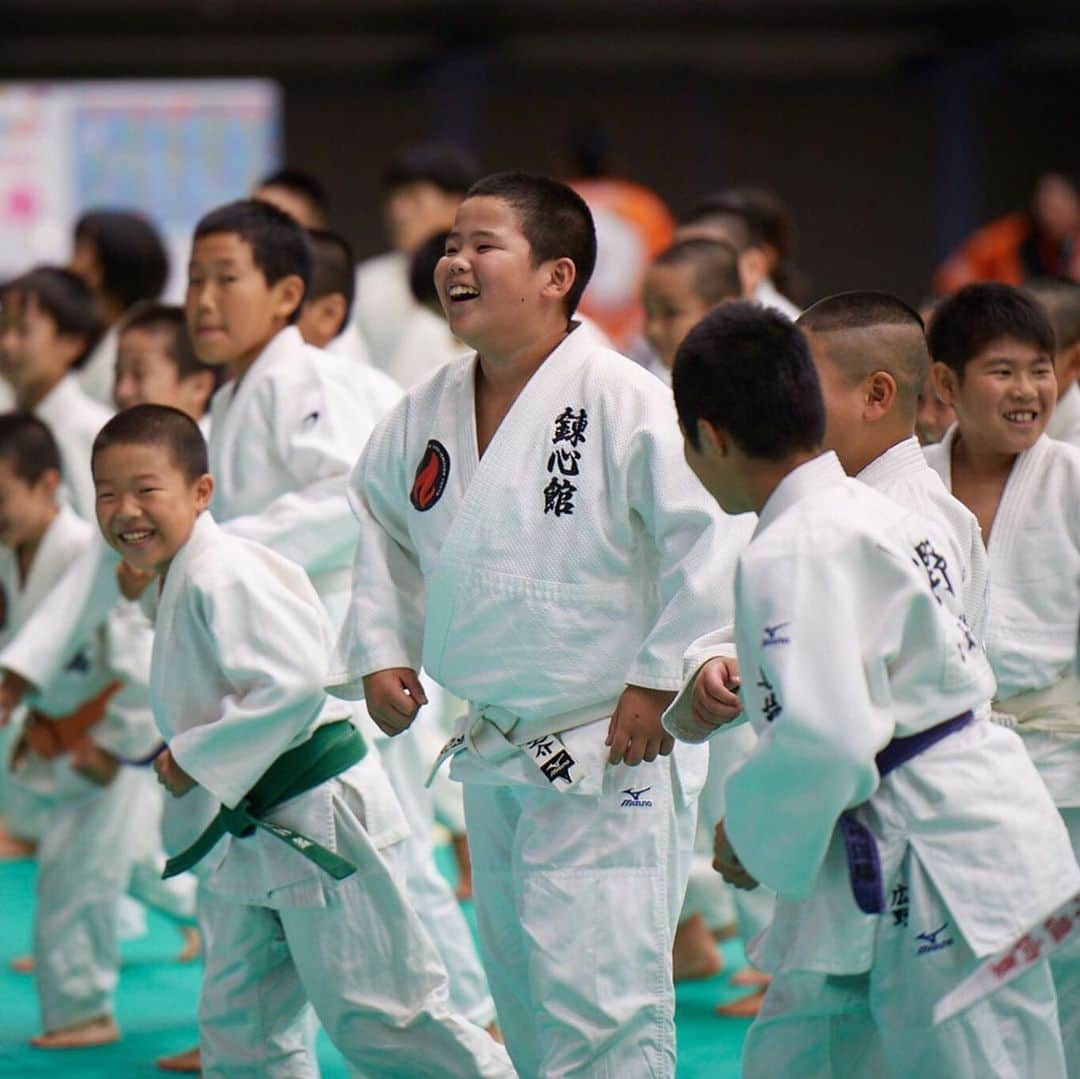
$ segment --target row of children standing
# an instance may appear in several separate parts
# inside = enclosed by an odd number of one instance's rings
[[[199,358],[235,378],[214,402],[209,462],[218,490],[207,491],[196,437],[174,415],[145,411],[110,425],[96,449],[99,513],[102,501],[130,499],[108,536],[130,565],[158,573],[189,549],[169,583],[172,626],[187,617],[216,643],[228,677],[292,684],[274,602],[312,610],[299,577],[233,539],[263,541],[305,567],[325,606],[345,617],[333,689],[347,698],[363,689],[372,718],[387,733],[400,733],[427,698],[419,662],[471,705],[467,727],[449,748],[466,789],[482,942],[499,1015],[516,1068],[523,1074],[564,1074],[645,1061],[650,1074],[671,1074],[675,1063],[669,955],[691,848],[695,800],[707,756],[689,745],[672,750],[658,717],[681,684],[681,654],[693,639],[732,620],[732,570],[750,529],[711,508],[685,468],[669,392],[570,320],[596,254],[587,209],[559,184],[506,175],[472,188],[449,237],[436,281],[454,332],[481,354],[445,366],[379,423],[349,486],[360,527],[351,604],[342,611],[356,527],[341,512],[345,475],[371,427],[355,421],[378,406],[377,378],[356,393],[356,375],[305,349],[289,326],[304,299],[303,237],[291,222],[251,203],[228,207],[199,224],[191,267],[187,317]],[[223,842],[204,883],[220,949],[209,956],[200,1023],[209,1073],[253,1066],[298,1068],[309,1051],[298,1018],[306,992],[349,1059],[377,1066],[424,1050],[355,1030],[356,1010],[340,1007],[346,979],[404,968],[322,952],[312,922],[284,911],[335,904],[343,893],[265,835]],[[730,846],[716,852],[738,885],[760,876],[783,900],[761,954],[784,978],[748,1049],[747,1070],[771,1075],[776,1053],[823,1052],[800,1010],[802,971],[830,969],[797,948],[808,918],[829,919],[805,900],[841,813],[872,795],[864,744],[820,729],[821,702],[804,705],[789,671],[762,662],[758,690],[743,686],[767,733],[739,750],[727,789]],[[763,407],[778,384],[818,400],[803,337],[754,310],[732,307],[709,316],[675,375],[704,366],[693,409],[679,408],[690,459],[715,447],[731,474],[694,467],[728,510],[762,510],[768,499],[732,498],[724,485],[768,462],[777,481],[819,460],[820,416],[794,401]],[[974,725],[950,746],[990,771],[1009,762],[1032,867],[1027,900],[996,907],[993,881],[977,883],[997,922],[948,891],[906,831],[878,835],[890,852],[888,888],[917,892],[920,917],[947,911],[971,955],[984,954],[1046,913],[1076,882],[1075,863],[1015,755],[1018,744]],[[307,686],[282,709],[282,735],[240,768],[229,748],[231,732],[254,744],[216,702],[191,707],[221,728],[209,735],[173,710],[182,690],[164,674],[154,706],[171,746],[156,765],[169,790],[184,793],[192,830],[244,794],[272,760],[313,730],[351,716]],[[72,646],[116,599],[115,567],[97,549],[69,572],[66,611],[56,602],[0,661],[29,685],[50,686]],[[934,662],[908,639],[890,643],[918,672],[890,683],[900,704],[874,720],[882,746],[899,730],[923,730],[933,695],[977,707],[992,692],[976,657],[945,686],[925,672]],[[374,865],[348,821],[361,797],[368,834],[392,865],[403,830],[370,754],[334,779],[339,830],[316,841]],[[860,749],[824,806],[797,785],[751,784],[747,776],[786,776],[784,752],[810,729],[836,755]],[[919,324],[879,297],[861,297],[812,314],[806,328],[873,343]],[[878,1013],[872,977],[835,995],[844,1015],[868,1009],[860,1052],[890,1054],[910,1036],[911,999],[898,994]],[[739,708],[730,628],[718,686],[699,647],[686,671],[699,720]],[[1053,992],[1040,984],[1026,1037],[992,1051],[1055,1072]],[[428,1019],[446,1069],[450,1044],[482,1074],[508,1066],[465,1025],[432,1003]],[[744,400],[764,392],[760,440],[714,403],[740,372],[717,369],[723,356],[761,362]],[[298,981],[273,1015],[254,1016],[274,926],[284,926]],[[142,449],[191,520],[176,533],[134,481]],[[963,578],[978,579],[977,554],[923,529],[921,505],[910,535]],[[855,386],[885,371],[904,417],[923,381],[895,369],[886,343],[881,368],[846,372]],[[1008,822],[964,810],[990,834],[991,853],[1009,847]],[[397,942],[424,955],[415,970],[440,967],[408,918]],[[391,877],[361,897],[384,912],[402,902]],[[240,1011],[279,1035],[258,1044],[235,1036]],[[953,1027],[975,1061],[988,1020]],[[797,852],[800,805],[820,850],[818,860]],[[214,974],[240,954],[247,976],[227,989]],[[946,642],[959,631],[930,610],[923,629]],[[785,843],[738,824],[750,816],[782,826]],[[359,441],[343,464],[329,447],[348,426]],[[238,617],[210,618],[220,590],[236,596]],[[752,806],[762,790],[794,807],[789,815]],[[314,806],[307,815],[275,821],[297,831],[318,831]],[[901,581],[914,611],[934,581]],[[897,959],[908,994],[918,998],[921,972]],[[735,618],[744,668],[759,647]],[[250,909],[238,925],[236,904],[272,910],[263,932]],[[637,898],[632,923],[611,924],[629,895]],[[880,919],[869,919],[850,939],[875,939]],[[844,914],[842,888],[829,885],[825,899]],[[996,1005],[1015,1012],[1031,1002],[1021,993]],[[228,530],[214,531],[205,512],[210,500]],[[957,1049],[924,1033],[930,1055]],[[1009,422],[1045,423],[1047,407]],[[909,340],[896,361],[919,367]],[[940,989],[964,967],[959,961],[938,977]],[[712,261],[732,249],[705,239]],[[739,587],[748,612],[763,600]],[[528,482],[521,463],[536,458],[536,478]],[[201,567],[216,547],[222,567]],[[246,558],[264,571],[236,572]],[[265,665],[250,671],[252,645]],[[287,582],[276,600],[269,578]]]

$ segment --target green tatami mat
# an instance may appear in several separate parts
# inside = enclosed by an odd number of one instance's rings
[[[92,1050],[46,1052],[29,1048],[28,1039],[40,1029],[32,977],[11,972],[9,960],[30,950],[34,868],[30,861],[0,863],[0,1077],[11,1079],[62,1075],[71,1079],[138,1079],[164,1075],[153,1067],[154,1057],[192,1047],[196,1041],[195,1011],[201,968],[199,964],[182,966],[170,961],[182,943],[174,927],[164,918],[150,911],[148,935],[123,945],[124,962],[117,994],[117,1017],[124,1036],[119,1044]],[[738,1074],[738,1060],[748,1022],[721,1019],[713,1015],[713,1005],[738,995],[727,986],[727,975],[678,987],[679,1079],[734,1079]],[[344,1063],[324,1034],[319,1034],[319,1062],[325,1079],[346,1079]],[[743,961],[738,944],[725,944],[724,955],[730,972]]]

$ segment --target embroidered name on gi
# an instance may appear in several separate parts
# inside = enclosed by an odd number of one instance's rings
[[[581,453],[577,447],[586,441],[585,432],[588,425],[587,411],[584,407],[575,412],[569,405],[554,418],[554,431],[551,443],[553,447],[547,461],[547,472],[552,476],[543,491],[545,516],[550,513],[557,517],[573,514],[575,507],[573,497],[578,488],[568,477],[578,477],[581,472]]]

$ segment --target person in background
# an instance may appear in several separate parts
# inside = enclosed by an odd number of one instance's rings
[[[383,176],[383,216],[392,250],[364,261],[357,267],[354,319],[368,347],[374,365],[389,372],[409,315],[416,303],[409,288],[409,260],[423,242],[435,233],[449,230],[466,189],[480,176],[479,166],[468,152],[451,143],[436,141],[408,145],[395,154]]]
[[[83,214],[75,224],[73,250],[67,268],[79,276],[95,296],[105,322],[106,332],[80,368],[78,375],[80,386],[88,396],[106,406],[111,406],[116,354],[116,327],[126,311],[139,302],[158,299],[168,279],[169,265],[167,250],[157,229],[149,219],[135,212],[119,210],[95,210]]]

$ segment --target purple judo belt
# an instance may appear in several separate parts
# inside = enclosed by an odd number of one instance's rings
[[[843,838],[853,894],[857,905],[865,914],[882,914],[885,909],[884,884],[876,839],[871,831],[856,818],[853,809],[842,813],[838,822]],[[909,736],[894,738],[875,758],[879,775],[882,780],[890,773],[950,735],[969,725],[974,717],[970,710],[930,728]]]

